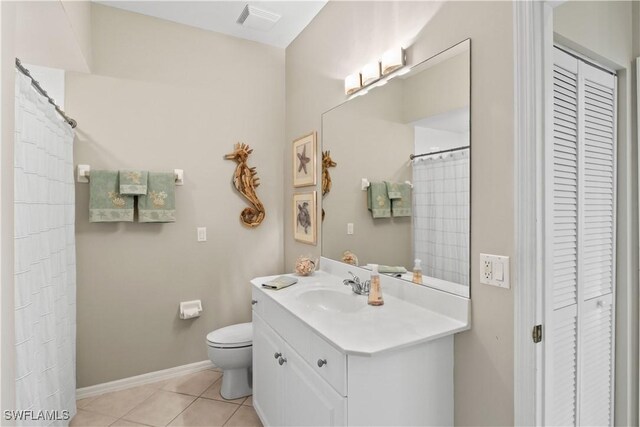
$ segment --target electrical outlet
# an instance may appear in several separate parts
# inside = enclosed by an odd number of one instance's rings
[[[484,280],[488,281],[492,279],[492,263],[490,260],[486,259],[482,261],[482,265],[483,269],[482,274]]]
[[[509,262],[509,257],[481,253],[480,256],[480,283],[510,289]]]

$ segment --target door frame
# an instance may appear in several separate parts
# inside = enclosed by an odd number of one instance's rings
[[[556,1],[525,1],[513,3],[514,60],[514,180],[515,246],[514,330],[514,425],[541,425],[542,418],[543,345],[536,345],[531,338],[534,325],[542,324],[544,306],[543,302],[544,210],[544,141],[551,136],[552,110],[552,90],[553,8],[563,3]]]
[[[534,344],[531,338],[532,327],[543,322],[543,306],[544,192],[544,164],[543,149],[545,140],[552,137],[553,49],[554,44],[553,9],[565,1],[513,1],[514,67],[514,207],[515,220],[514,235],[515,259],[513,273],[515,277],[514,298],[514,425],[542,425],[542,390],[544,331],[541,345]],[[616,326],[616,342],[624,351],[616,357],[616,380],[638,374],[637,348],[638,343],[637,301],[625,303],[625,310],[619,311],[620,298],[632,299],[635,294],[633,276],[639,261],[633,257],[638,244],[638,236],[634,234],[625,245],[617,244],[618,258],[617,272],[622,272],[626,279],[617,283],[620,292],[616,292]],[[628,135],[621,140],[618,134],[618,166],[624,158],[623,176],[618,173],[618,183],[624,180],[625,192],[618,192],[617,234],[628,234],[634,231],[632,208],[634,190],[632,186],[633,165],[631,161],[631,144],[638,139],[638,133],[633,133],[633,127],[627,124]],[[637,422],[639,404],[637,382],[628,381],[623,385],[616,385],[614,416],[614,422]],[[630,85],[635,73],[640,77],[640,69],[631,74],[631,68],[615,68],[626,71],[626,85]],[[628,102],[620,94],[618,102]],[[640,121],[640,106],[637,117]],[[630,120],[630,111],[625,120]]]

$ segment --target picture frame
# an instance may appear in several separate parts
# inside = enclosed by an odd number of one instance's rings
[[[300,187],[316,185],[316,166],[317,162],[316,155],[316,148],[317,132],[315,131],[294,140],[292,149],[293,153],[293,187]]]
[[[295,240],[307,244],[316,245],[317,241],[317,191],[312,192],[298,193],[293,194],[293,228]]]

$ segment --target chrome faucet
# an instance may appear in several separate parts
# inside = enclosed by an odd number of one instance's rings
[[[368,295],[370,288],[370,282],[371,281],[367,280],[362,283],[358,276],[355,275],[351,272],[348,273],[352,276],[352,279],[347,279],[343,280],[343,284],[351,286],[353,292],[359,295]]]

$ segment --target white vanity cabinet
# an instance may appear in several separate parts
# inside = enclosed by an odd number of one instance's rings
[[[367,306],[365,297],[352,295],[349,288],[334,285],[339,278],[318,272],[311,278],[300,278],[300,284],[278,291],[265,290],[260,287],[265,278],[253,279],[253,404],[263,423],[268,426],[339,425],[453,425],[453,333],[468,329],[468,322],[442,315],[390,295],[385,298],[385,308]],[[333,292],[342,292],[347,301],[361,304],[361,308],[351,313],[332,312],[302,304],[301,294],[317,289],[329,289]],[[469,308],[465,304],[460,311],[464,315]]]
[[[253,359],[254,406],[266,425],[281,426],[300,426],[311,425],[334,426],[345,425],[346,399],[331,388],[327,382],[312,370],[299,354],[290,346],[258,315],[254,313],[253,320],[254,335],[253,342]]]

